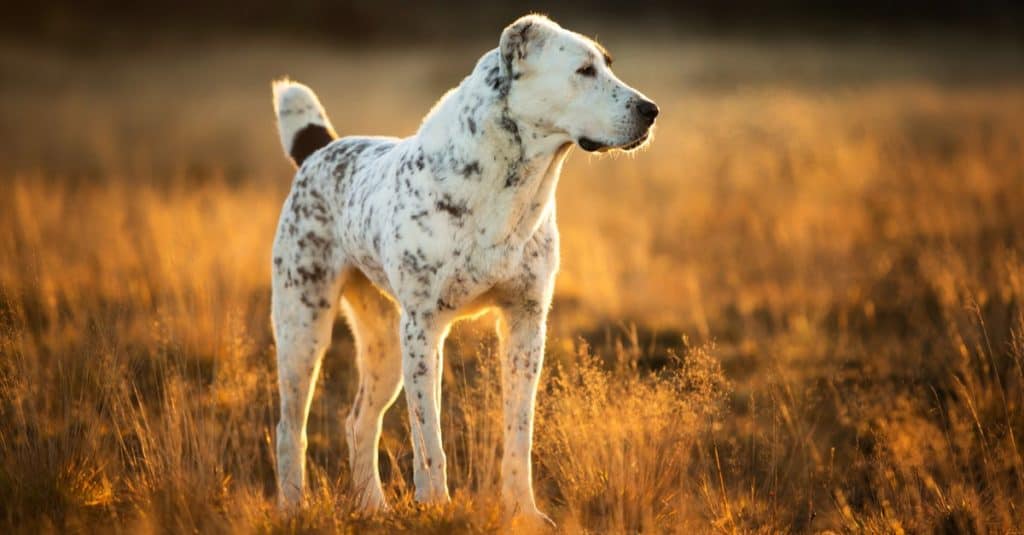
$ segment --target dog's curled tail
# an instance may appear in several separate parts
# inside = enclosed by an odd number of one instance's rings
[[[308,86],[284,78],[273,82],[272,86],[275,113],[277,118],[278,130],[283,148],[297,166],[301,166],[302,162],[310,155],[338,137],[316,95]]]

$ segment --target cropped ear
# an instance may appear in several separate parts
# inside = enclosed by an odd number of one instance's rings
[[[504,29],[501,35],[499,47],[502,59],[502,68],[506,76],[513,76],[521,70],[516,68],[532,54],[541,49],[551,31],[558,26],[544,15],[532,14],[521,17]]]

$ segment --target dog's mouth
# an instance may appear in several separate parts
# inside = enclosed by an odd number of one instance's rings
[[[641,146],[647,141],[650,135],[650,130],[646,130],[641,137],[634,141],[626,145],[619,148],[624,151],[629,151]]]
[[[606,152],[616,149],[626,151],[632,150],[640,146],[646,142],[650,135],[650,130],[646,130],[639,138],[622,145],[611,145],[596,141],[590,138],[584,137],[579,137],[578,142],[579,146],[584,150],[590,152]]]

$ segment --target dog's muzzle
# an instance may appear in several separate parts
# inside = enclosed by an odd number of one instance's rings
[[[580,137],[577,141],[580,147],[584,150],[590,152],[603,152],[614,149],[618,149],[628,151],[638,147],[648,140],[650,135],[651,129],[660,110],[655,103],[645,100],[636,103],[635,106],[638,122],[645,125],[643,132],[638,138],[621,145],[613,145],[601,142],[585,137]]]

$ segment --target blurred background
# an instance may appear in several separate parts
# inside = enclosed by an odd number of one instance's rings
[[[1018,32],[1024,8],[1010,0],[956,0],[887,2],[879,0],[816,2],[801,0],[774,0],[767,2],[745,0],[677,2],[654,0],[627,3],[608,0],[524,3],[500,0],[483,5],[467,0],[410,3],[391,0],[372,2],[298,0],[285,5],[264,0],[247,3],[243,9],[231,2],[140,2],[83,0],[28,3],[7,6],[2,27],[6,31],[24,38],[86,44],[101,41],[149,42],[167,36],[208,36],[225,32],[271,34],[343,44],[380,45],[426,43],[460,43],[492,37],[492,28],[501,27],[526,12],[543,12],[556,19],[572,16],[578,26],[584,20],[601,29],[617,28],[660,29],[676,35],[703,33],[733,34],[768,33],[826,37],[839,35],[959,31],[986,38],[995,34],[1012,35]]]
[[[662,110],[654,143],[637,154],[601,157],[572,152],[557,192],[563,259],[551,319],[536,441],[537,498],[565,532],[695,532],[1006,533],[1024,523],[1024,316],[1024,4],[1007,1],[810,1],[478,3],[332,2],[139,2],[81,0],[4,5],[0,32],[0,523],[18,531],[424,531],[492,532],[503,527],[494,507],[501,428],[492,318],[456,327],[447,347],[444,422],[455,506],[441,511],[411,506],[411,462],[403,410],[392,410],[385,421],[381,464],[397,514],[369,519],[352,516],[343,425],[355,385],[350,334],[340,320],[320,378],[310,424],[311,508],[296,520],[274,512],[272,440],[277,408],[273,342],[268,322],[270,242],[294,170],[278,146],[269,82],[285,74],[314,87],[340,134],[410,135],[438,96],[459,82],[511,21],[529,11],[545,12],[565,27],[596,38],[613,53],[617,75],[655,100]]]

